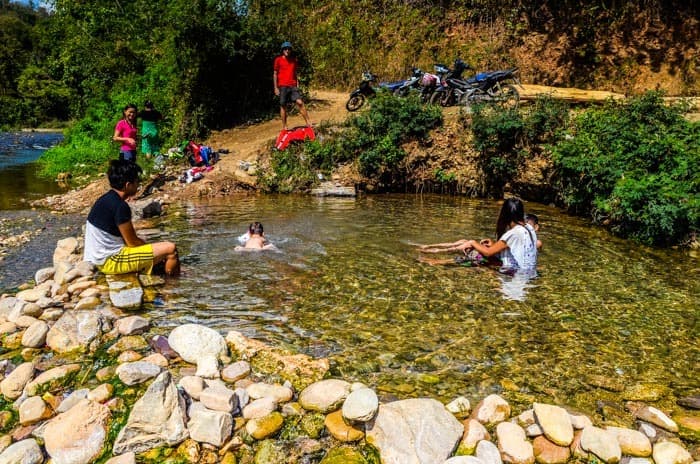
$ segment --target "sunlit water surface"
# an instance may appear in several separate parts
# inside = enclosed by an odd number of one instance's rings
[[[147,311],[161,332],[186,322],[203,323],[224,333],[233,329],[269,343],[331,360],[334,374],[371,384],[384,395],[399,397],[426,395],[446,400],[460,394],[475,398],[499,391],[515,402],[554,401],[594,411],[597,399],[621,400],[620,394],[592,386],[591,378],[602,376],[617,385],[656,384],[670,389],[668,400],[699,389],[698,260],[681,251],[655,250],[621,240],[553,208],[531,203],[525,207],[540,216],[544,246],[539,259],[539,277],[531,282],[519,301],[504,296],[503,278],[491,269],[428,265],[419,262],[415,244],[457,239],[492,237],[500,203],[442,196],[391,195],[346,199],[321,199],[304,196],[251,196],[199,202],[173,208],[156,227],[161,231],[151,238],[177,241],[184,264],[183,277],[169,281]],[[278,252],[236,252],[237,237],[253,220],[263,222],[267,238],[279,248]]]

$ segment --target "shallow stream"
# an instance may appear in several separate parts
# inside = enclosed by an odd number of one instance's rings
[[[513,402],[552,401],[594,411],[598,399],[621,400],[623,393],[618,390],[652,383],[655,390],[670,392],[669,400],[700,388],[697,374],[700,370],[698,260],[679,251],[662,251],[638,246],[549,207],[528,202],[526,209],[539,215],[544,246],[540,256],[539,277],[514,295],[507,279],[490,269],[427,265],[419,262],[415,244],[469,237],[492,237],[500,202],[440,196],[390,195],[348,199],[321,199],[304,196],[248,196],[193,203],[169,211],[154,236],[177,241],[183,258],[184,276],[167,284],[148,312],[163,332],[183,322],[200,322],[225,332],[231,328],[262,340],[308,354],[330,357],[334,374],[372,384],[384,394],[398,397],[428,395],[448,400],[459,394],[477,398],[503,390]],[[254,219],[263,222],[267,238],[279,248],[278,252],[236,252],[237,238]]]

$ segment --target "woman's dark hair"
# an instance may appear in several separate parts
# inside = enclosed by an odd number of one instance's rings
[[[153,103],[149,100],[147,100],[144,104],[144,106],[145,108],[150,110],[154,109],[154,107]]]
[[[263,233],[263,225],[259,222],[254,222],[249,225],[249,234],[252,235],[262,235]]]
[[[139,111],[138,110],[136,105],[132,103],[128,103],[123,109],[123,116],[125,116],[128,109],[134,109],[135,111]]]
[[[110,161],[107,177],[108,176],[110,186],[115,189],[122,191],[124,188],[127,182],[133,183],[137,181],[142,171],[142,168],[134,162],[120,159]]]
[[[517,198],[507,198],[504,202],[501,208],[497,222],[497,226],[496,234],[498,240],[508,229],[511,222],[520,223],[524,222],[524,206],[521,200]]]

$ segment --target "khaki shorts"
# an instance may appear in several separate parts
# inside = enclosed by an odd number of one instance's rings
[[[150,243],[135,247],[124,247],[116,254],[108,258],[101,266],[97,266],[98,270],[105,274],[122,274],[138,272],[146,274],[151,274],[153,269],[154,259],[153,247]]]

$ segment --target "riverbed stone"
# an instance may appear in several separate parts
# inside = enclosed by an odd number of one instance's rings
[[[22,337],[22,345],[31,348],[40,348],[44,346],[46,342],[46,337],[49,330],[49,326],[46,322],[37,320],[32,325],[27,328]]]
[[[57,413],[62,413],[67,411],[88,397],[89,389],[85,388],[83,389],[79,389],[74,391],[60,403],[56,409]]]
[[[0,335],[6,335],[11,334],[16,332],[20,329],[19,328],[15,323],[10,321],[8,321],[0,323]]]
[[[106,461],[105,464],[136,464],[136,458],[135,453],[129,452],[118,456],[115,456]]]
[[[533,447],[526,437],[525,432],[519,425],[511,422],[500,422],[496,427],[496,436],[502,459],[505,463],[518,464],[533,464],[535,460]]]
[[[68,273],[74,266],[70,261],[63,259],[57,260],[59,261],[54,260],[54,268],[55,270],[53,279],[56,284],[61,285],[65,284],[67,281],[65,277]]]
[[[413,398],[380,405],[377,414],[374,419],[366,424],[366,441],[378,449],[383,462],[394,462],[408,464],[418,464],[441,463],[449,457],[456,446],[464,430],[462,424],[438,401],[428,398]]]
[[[361,422],[369,422],[376,414],[379,407],[379,400],[374,390],[365,387],[352,390],[345,400],[342,407],[342,414],[344,419],[350,423]]]
[[[622,393],[623,400],[653,402],[658,401],[666,396],[670,393],[670,389],[666,386],[652,383],[641,383],[628,386],[625,389]]]
[[[113,385],[107,383],[103,383],[90,391],[87,395],[87,399],[100,403],[104,403],[110,399],[113,395],[114,389]]]
[[[81,368],[81,364],[67,364],[52,368],[40,374],[25,386],[25,391],[27,395],[31,396],[47,392],[53,392],[64,387]]]
[[[175,328],[170,334],[168,338],[168,344],[182,359],[189,363],[197,365],[197,371],[196,375],[207,378],[218,378],[220,375],[218,367],[218,361],[221,357],[226,355],[228,350],[225,340],[218,332],[208,327],[197,324],[185,324]]]
[[[663,442],[658,442],[654,445],[652,455],[655,464],[690,464],[694,460],[688,451],[678,444],[670,441],[661,441]]]
[[[207,443],[220,448],[230,438],[233,428],[233,420],[231,414],[223,411],[217,411],[209,409],[201,403],[194,403],[189,409],[189,421],[187,425],[189,432],[190,438],[198,442]]]
[[[75,237],[67,237],[57,241],[56,247],[54,251],[53,258],[54,263],[59,260],[64,259],[68,259],[72,255],[78,252],[79,244],[79,240]]]
[[[590,418],[583,414],[576,414],[570,413],[569,416],[572,425],[575,430],[583,430],[584,428],[593,424]]]
[[[468,417],[471,411],[471,405],[468,399],[463,396],[459,396],[450,402],[446,405],[446,409],[460,419]]]
[[[104,405],[85,399],[64,413],[58,415],[47,423],[43,434],[46,450],[53,462],[64,464],[89,464],[102,452],[107,436],[111,414],[108,408]]]
[[[231,364],[222,369],[221,373],[221,377],[224,381],[228,382],[233,383],[250,375],[251,367],[249,363],[245,360],[241,360]]]
[[[44,462],[44,457],[41,449],[35,439],[31,438],[28,438],[12,444],[0,453],[0,461],[4,464],[40,464]]]
[[[340,407],[350,392],[351,383],[338,379],[326,379],[314,383],[310,385],[301,392],[298,399],[303,408],[309,411],[316,411],[326,413],[336,410]]]
[[[126,424],[119,433],[113,448],[115,454],[122,454],[128,452],[140,453],[147,450],[161,446],[174,446],[185,440],[188,436],[186,424],[187,413],[184,399],[179,393],[168,371],[163,371],[148,388],[145,394],[133,406]]]
[[[473,454],[478,443],[483,440],[490,440],[490,435],[486,428],[478,421],[474,419],[466,419],[462,422],[464,431],[459,446],[460,452],[466,454]]]
[[[270,384],[262,382],[257,382],[246,387],[246,390],[250,397],[250,398],[257,399],[265,397],[270,397],[280,404],[291,400],[293,396],[293,392],[291,388],[277,384]]]
[[[648,422],[671,432],[677,433],[679,429],[677,424],[670,418],[660,410],[651,406],[645,405],[634,411],[634,415],[639,419]]]
[[[140,308],[143,301],[144,292],[137,278],[136,274],[123,274],[121,275],[111,275],[107,276],[107,280],[109,287],[109,298],[113,305],[118,308],[128,310],[136,309]]]
[[[169,361],[164,356],[159,353],[153,353],[141,359],[142,361],[151,363],[165,369],[169,366]]]
[[[571,423],[569,413],[563,408],[557,406],[535,402],[533,405],[534,414],[538,424],[542,429],[545,436],[556,445],[565,447],[570,445],[573,439],[573,427]]]
[[[482,460],[474,456],[469,456],[462,455],[458,456],[453,456],[446,460],[443,464],[486,464]]]
[[[243,418],[248,419],[260,418],[268,415],[277,409],[278,404],[273,397],[264,397],[252,401],[244,406],[242,409],[242,414]]]
[[[674,416],[674,420],[677,424],[679,428],[679,432],[678,433],[680,437],[693,442],[700,442],[700,415],[680,415]]]
[[[161,367],[151,363],[140,361],[133,362],[129,362],[119,365],[116,370],[116,373],[121,381],[127,385],[136,385],[144,382],[159,375],[161,371]]]
[[[70,295],[78,294],[87,289],[94,286],[98,283],[93,280],[82,280],[69,284],[66,290]]]
[[[18,292],[16,295],[17,298],[26,302],[35,302],[41,298],[49,296],[50,292],[50,287],[43,284],[36,287]]]
[[[207,408],[214,411],[220,411],[230,413],[234,411],[237,407],[237,398],[233,390],[219,386],[207,387],[200,393],[200,402]]]
[[[31,316],[23,315],[14,320],[13,322],[21,329],[25,329],[29,327],[33,324],[39,320]]]
[[[484,464],[502,464],[502,460],[501,456],[500,451],[496,445],[491,442],[487,440],[481,440],[477,445],[475,452],[476,457],[480,459]]]
[[[120,364],[138,361],[143,359],[143,355],[135,351],[131,350],[126,350],[121,352],[117,358],[117,362]]]
[[[324,423],[325,426],[331,435],[338,440],[342,442],[352,442],[360,440],[365,436],[365,432],[361,429],[348,424],[344,421],[342,411],[338,410],[331,413],[326,416]]]
[[[700,410],[700,393],[695,395],[691,395],[679,398],[677,401],[677,404],[685,408]],[[1,310],[0,313],[1,315]]]
[[[569,460],[571,453],[569,446],[559,446],[547,439],[546,436],[542,435],[535,438],[532,443],[534,453],[536,462],[540,464],[565,464]]]
[[[491,394],[478,403],[472,412],[471,418],[475,419],[488,426],[493,425],[508,419],[511,413],[511,408],[508,402],[497,394]]]
[[[603,429],[594,426],[590,426],[583,429],[580,442],[582,449],[595,455],[608,464],[614,464],[620,461],[622,452],[619,444],[614,434]]]
[[[178,384],[189,396],[195,400],[199,401],[200,395],[203,390],[204,390],[205,386],[204,380],[200,377],[196,376],[184,376],[179,380]]]
[[[283,416],[278,411],[274,411],[265,417],[250,419],[245,426],[247,433],[257,440],[261,440],[271,436],[278,432],[282,427],[284,420]]]
[[[77,311],[82,310],[87,310],[95,308],[102,304],[102,302],[100,298],[96,296],[87,296],[82,298],[78,301],[73,309]]]
[[[33,362],[25,362],[16,368],[4,379],[0,383],[0,391],[6,398],[14,400],[18,398],[22,393],[27,383],[29,383],[33,377],[35,368]]]
[[[97,341],[102,332],[104,322],[101,316],[94,311],[88,310],[75,311],[71,310],[63,313],[63,315],[56,321],[47,334],[46,344],[53,350],[59,353],[84,352],[89,351],[93,342]]]
[[[640,457],[650,456],[652,451],[652,446],[648,437],[639,431],[619,427],[609,426],[604,429],[613,434],[621,448],[622,454]]]
[[[327,358],[315,359],[303,354],[293,354],[287,351],[271,347],[259,341],[248,338],[238,331],[229,331],[226,336],[226,342],[230,345],[231,349],[250,362],[254,371],[259,374],[280,376],[291,383],[295,391],[301,391],[313,383],[324,378],[330,367],[330,363]]]
[[[21,425],[30,425],[51,417],[52,413],[50,408],[42,398],[38,396],[32,396],[22,402],[19,407],[19,421]]]
[[[150,321],[143,317],[134,315],[123,318],[117,320],[114,325],[118,332],[122,335],[134,335],[143,333],[150,325]]]
[[[52,279],[55,271],[54,267],[46,267],[40,269],[36,271],[34,276],[35,282],[38,285],[48,280]]]
[[[113,344],[107,349],[107,353],[112,355],[118,353],[129,350],[140,351],[145,350],[148,346],[148,344],[144,338],[140,335],[127,335],[120,338]]]

